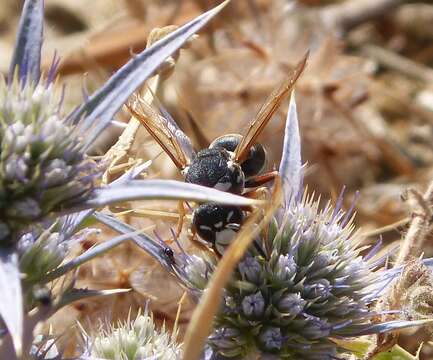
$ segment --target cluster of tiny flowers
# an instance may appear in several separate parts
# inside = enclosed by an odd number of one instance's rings
[[[40,81],[37,85],[33,81],[22,82],[15,79],[9,84],[3,79],[0,80],[0,243],[15,241],[27,226],[54,211],[58,211],[78,203],[88,196],[93,187],[94,178],[91,173],[95,167],[84,155],[79,136],[60,114],[61,100],[54,83]]]
[[[146,311],[144,314],[139,314],[135,320],[129,320],[115,328],[109,324],[109,330],[101,329],[99,333],[91,339],[87,339],[88,347],[87,351],[89,359],[123,360],[142,360],[149,359],[172,360],[181,359],[181,351],[180,346],[176,341],[176,336],[165,331],[164,327],[160,330],[156,329],[153,319]]]
[[[310,198],[291,205],[279,214],[263,235],[255,241],[255,246],[251,247],[237,267],[229,284],[225,289],[223,303],[215,322],[214,331],[207,341],[217,358],[245,358],[258,353],[267,358],[308,359],[334,359],[342,350],[332,341],[332,337],[350,337],[369,327],[372,314],[368,307],[370,300],[368,288],[375,281],[377,274],[373,271],[375,266],[363,259],[350,237],[353,230],[347,215],[332,210],[330,206],[321,211],[317,202]],[[185,272],[191,287],[204,289],[217,261],[192,256],[186,258]]]
[[[26,281],[30,283],[37,283],[42,280],[45,275],[59,266],[66,256],[68,249],[68,244],[61,233],[49,230],[45,230],[38,236],[37,236],[31,232],[24,234],[18,242],[18,250],[20,257],[20,270],[26,277]]]

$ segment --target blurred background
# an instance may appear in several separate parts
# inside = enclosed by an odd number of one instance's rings
[[[345,208],[349,208],[358,190],[360,195],[356,202],[356,223],[360,229],[356,236],[365,244],[375,243],[382,237],[385,251],[394,248],[405,232],[410,218],[410,205],[404,196],[409,187],[423,192],[433,176],[433,1],[370,0],[233,0],[230,4],[180,56],[170,77],[164,79],[158,91],[158,98],[189,136],[197,149],[206,147],[213,138],[224,134],[242,132],[270,93],[304,54],[310,49],[309,65],[295,88],[303,146],[303,161],[307,163],[305,183],[324,199],[335,201],[342,188],[346,187]],[[65,112],[71,109],[109,77],[112,72],[145,47],[149,32],[154,28],[174,24],[182,24],[220,2],[211,0],[46,0],[46,24],[43,65],[47,70],[56,52],[61,58],[58,81],[65,84]],[[80,270],[80,285],[95,288],[134,288],[130,293],[100,300],[88,300],[58,313],[52,320],[53,331],[63,335],[64,344],[72,354],[80,340],[74,335],[77,320],[88,330],[99,321],[124,319],[130,310],[134,312],[148,300],[157,320],[170,326],[174,320],[182,290],[159,267],[130,245],[125,245]],[[177,208],[175,203],[148,202],[111,210],[132,210],[123,219],[164,239],[171,237],[169,229],[177,224]],[[140,128],[123,162],[126,167],[137,159],[155,159],[147,177],[182,179],[177,170],[144,129]],[[22,2],[15,0],[3,0],[0,9],[0,72],[6,74],[10,58]],[[268,149],[268,170],[278,168],[287,103],[279,111],[260,136],[260,141]],[[93,151],[96,156],[104,155],[116,142],[124,128],[112,126],[103,141],[94,144]],[[421,340],[428,341],[428,336],[422,330],[403,335],[399,342],[413,354]],[[102,234],[89,239],[78,251],[115,234],[104,229]],[[187,323],[193,307],[187,300],[182,307],[181,326]],[[433,255],[433,242],[430,237],[422,250],[427,258]],[[188,249],[187,220],[180,241]],[[126,111],[118,114],[116,121],[128,123],[129,117]],[[425,360],[432,357],[428,343],[423,349]]]

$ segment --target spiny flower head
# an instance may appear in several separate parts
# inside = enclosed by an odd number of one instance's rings
[[[86,228],[79,231],[75,228],[73,234],[68,232],[66,219],[70,219],[70,217],[66,217],[60,221],[53,224],[47,229],[38,229],[37,227],[31,232],[26,233],[18,240],[17,248],[19,259],[20,270],[27,284],[36,284],[44,280],[45,276],[60,266],[69,254],[71,248],[93,235],[99,233],[98,229]],[[75,223],[74,227],[79,227]]]
[[[8,85],[3,78],[0,82],[0,219],[0,241],[5,241],[13,234],[23,230],[25,226],[43,218],[52,212],[61,210],[77,204],[88,198],[95,184],[95,176],[98,172],[96,167],[85,155],[79,133],[72,128],[63,117],[61,111],[61,97],[54,83],[46,82],[20,81],[16,77]]]
[[[318,203],[312,197],[291,204],[279,220],[275,219],[267,231],[268,235],[261,236],[249,250],[234,272],[232,279],[224,294],[223,305],[215,320],[215,329],[209,340],[209,344],[218,354],[228,357],[243,357],[257,351],[263,354],[274,354],[282,358],[323,359],[335,357],[339,348],[332,342],[331,337],[349,336],[369,327],[371,314],[368,308],[368,289],[376,278],[371,265],[361,257],[351,238],[352,225],[345,224],[347,217],[333,211],[329,205],[320,211]],[[195,288],[205,289],[206,283],[205,278],[209,278],[215,265],[205,258],[190,257],[185,271]]]
[[[26,281],[33,283],[40,281],[49,271],[53,270],[59,266],[65,258],[68,248],[66,243],[63,238],[62,234],[50,230],[46,230],[36,238],[32,233],[27,233],[20,239],[18,249],[20,253],[20,269],[22,273],[26,275]]]
[[[138,314],[135,320],[128,319],[125,323],[119,323],[117,327],[110,325],[106,328],[101,328],[97,334],[90,339],[86,334],[83,334],[86,339],[87,347],[86,351],[90,359],[125,360],[141,360],[153,358],[164,360],[169,360],[180,359],[181,355],[180,345],[176,341],[176,334],[171,334],[165,330],[164,326],[159,331],[155,325],[152,317],[147,310],[142,314]]]

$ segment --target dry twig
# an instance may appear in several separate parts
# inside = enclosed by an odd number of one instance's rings
[[[377,313],[382,315],[381,321],[387,321],[395,319],[396,314],[383,314],[386,311],[395,310],[401,310],[401,305],[410,287],[423,276],[425,276],[425,272],[416,260],[413,260],[422,253],[422,246],[426,239],[432,228],[432,211],[431,207],[433,202],[433,180],[424,195],[413,189],[408,192],[408,195],[415,204],[409,229],[404,238],[396,261],[394,267],[405,266],[404,270],[399,278],[390,288],[378,302],[376,309]],[[371,359],[379,353],[387,350],[397,343],[398,333],[388,333],[376,335],[376,343],[373,349],[369,351],[365,359]]]
[[[433,71],[428,67],[404,57],[384,48],[373,45],[366,45],[362,47],[362,52],[369,57],[370,57],[379,62],[380,64],[406,75],[421,81],[428,83],[433,83]]]
[[[433,180],[424,195],[422,195],[414,189],[410,190],[408,194],[412,198],[416,205],[412,214],[412,221],[404,238],[397,258],[394,267],[403,265],[411,257],[415,257],[420,254],[424,241],[431,230],[432,220],[432,211],[431,207],[433,202]]]
[[[369,0],[350,0],[338,4],[329,6],[320,11],[319,16],[325,24],[332,28],[336,28],[339,33],[345,33],[359,25],[370,20],[378,18],[388,13],[404,3],[408,0],[377,0],[373,1]]]

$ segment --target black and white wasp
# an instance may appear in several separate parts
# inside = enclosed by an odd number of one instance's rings
[[[262,174],[266,161],[266,153],[262,144],[256,143],[256,139],[277,110],[285,97],[289,95],[305,67],[307,59],[307,54],[295,67],[288,77],[277,89],[273,91],[249,125],[243,135],[233,134],[225,135],[216,139],[205,149],[195,152],[190,140],[177,125],[168,113],[162,109],[158,112],[137,95],[127,107],[131,114],[142,124],[168,155],[184,176],[186,182],[197,184],[241,195],[246,193],[248,189],[255,188],[275,178],[276,172]],[[243,223],[245,215],[243,209],[233,206],[224,206],[214,203],[200,204],[193,212],[192,227],[194,232],[211,245],[218,254],[222,255]]]

